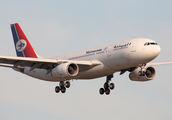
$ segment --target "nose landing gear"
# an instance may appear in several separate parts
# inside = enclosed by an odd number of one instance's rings
[[[139,66],[141,68],[141,72],[140,70],[138,74],[140,75],[138,76],[145,76],[145,74],[146,74],[144,69],[146,65],[147,64],[140,63]]]
[[[100,88],[99,92],[102,96],[105,92],[106,95],[109,95],[110,94],[110,90],[113,90],[115,87],[114,83],[110,83],[111,79],[112,77],[113,79],[113,74],[112,74],[108,76],[107,75],[106,82],[104,84],[104,88]]]

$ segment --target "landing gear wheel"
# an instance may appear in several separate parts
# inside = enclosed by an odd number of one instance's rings
[[[66,83],[66,88],[69,88],[70,86],[70,82],[68,80]]]
[[[65,87],[61,87],[61,92],[64,93],[66,92],[66,88]]]
[[[103,88],[101,88],[100,87],[99,92],[102,96],[105,92],[106,95],[108,95],[110,94],[110,90],[113,90],[115,87],[114,83],[110,83],[111,79],[113,78],[113,74],[109,75],[106,77],[106,82],[104,83]]]
[[[105,94],[108,95],[110,94],[110,89],[105,89]]]
[[[60,87],[58,86],[55,87],[55,92],[58,93],[60,92]]]
[[[107,82],[105,82],[104,85],[104,89],[108,89],[109,86]]]
[[[105,91],[104,88],[100,88],[99,92],[102,96],[103,95]]]
[[[110,86],[109,86],[112,91],[115,87],[114,83],[110,83]]]

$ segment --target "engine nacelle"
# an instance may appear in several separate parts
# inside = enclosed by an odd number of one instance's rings
[[[130,73],[129,76],[130,80],[135,81],[147,81],[151,80],[155,77],[156,73],[156,70],[152,67],[145,67],[144,69],[145,75],[143,76],[139,76],[139,72],[141,71],[141,68],[139,67],[137,68]]]
[[[79,70],[79,68],[77,64],[73,63],[63,63],[59,65],[52,70],[52,72],[51,72],[53,77],[67,77],[76,76],[78,74]]]

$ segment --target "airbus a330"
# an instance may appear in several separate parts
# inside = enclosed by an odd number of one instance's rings
[[[18,23],[14,23],[16,24],[11,24],[11,29],[15,46],[17,57],[7,56],[0,56],[0,66],[4,67],[8,67],[27,75],[41,80],[56,82],[59,82],[59,86],[55,86],[55,92],[58,93],[60,92],[65,93],[66,89],[70,87],[70,80],[75,79],[79,80],[86,79],[93,79],[101,77],[106,77],[105,83],[102,88],[100,88],[99,92],[102,96],[104,94],[109,95],[111,90],[113,90],[115,86],[111,81],[115,72],[120,72],[120,75],[124,74],[127,71],[129,71],[129,78],[133,81],[148,81],[153,79],[156,75],[156,71],[153,66],[157,65],[172,64],[172,61],[166,62],[149,63],[158,56],[161,50],[160,46],[153,40],[144,38],[137,38],[116,43],[93,48],[71,53],[55,56],[47,58],[43,58],[37,55],[24,33]]]

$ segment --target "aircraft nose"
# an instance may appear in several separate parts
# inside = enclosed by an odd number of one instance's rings
[[[160,46],[158,44],[156,47],[155,45],[153,52],[154,50],[154,55],[157,56],[158,56],[161,50]]]

